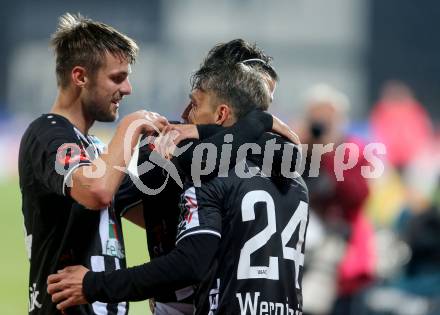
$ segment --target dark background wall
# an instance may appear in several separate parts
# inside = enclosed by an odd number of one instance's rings
[[[440,113],[440,1],[432,0],[417,1],[413,0],[371,0],[369,24],[370,36],[368,47],[367,69],[369,85],[368,89],[370,104],[377,99],[382,84],[386,81],[392,79],[402,80],[412,87],[418,99],[425,105],[432,117],[438,121]]]

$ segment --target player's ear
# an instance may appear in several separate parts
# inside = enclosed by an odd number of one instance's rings
[[[83,87],[87,84],[88,80],[87,76],[87,72],[85,68],[81,66],[76,66],[72,69],[71,74],[72,83],[74,84],[74,85],[82,88]]]
[[[181,117],[185,123],[186,121],[187,123],[189,115],[192,108],[192,103],[190,102],[185,109],[182,114]]]
[[[215,117],[215,124],[219,125],[223,125],[230,117],[232,113],[231,110],[231,109],[228,105],[224,104],[220,104],[217,108],[216,110]]]

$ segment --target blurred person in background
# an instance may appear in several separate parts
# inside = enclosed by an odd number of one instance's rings
[[[366,314],[377,315],[433,315],[440,314],[440,205],[438,197],[440,193],[440,142],[438,138],[429,143],[425,143],[425,148],[414,155],[400,170],[405,187],[406,202],[391,228],[401,242],[405,243],[408,249],[406,259],[402,261],[390,272],[382,274],[381,281],[367,292],[365,298]],[[386,255],[395,255],[395,260],[400,258],[390,249]]]
[[[384,160],[387,164],[385,173],[381,178],[371,183],[371,196],[368,203],[368,213],[378,227],[389,228],[407,202],[408,192],[405,187],[406,181],[402,176],[405,172],[406,166],[430,149],[433,138],[433,124],[424,106],[417,100],[411,87],[400,81],[392,80],[384,83],[381,89],[380,97],[373,108],[369,120],[372,140],[385,144],[387,153]],[[380,230],[379,233],[387,233],[391,230]]]
[[[347,96],[328,85],[320,84],[310,88],[306,99],[304,120],[299,132],[300,139],[304,144],[306,161],[304,175],[310,194],[311,220],[309,238],[316,245],[309,250],[311,255],[306,263],[306,271],[304,275],[304,313],[309,314],[350,314],[357,295],[372,281],[374,274],[375,257],[373,242],[373,228],[363,212],[365,202],[369,193],[367,181],[361,174],[361,166],[366,165],[361,141],[346,134],[345,130],[348,120],[349,102]],[[337,163],[335,157],[336,148],[343,143],[351,143],[358,147],[359,159],[353,167],[343,171],[343,180],[336,179],[336,173],[342,166]],[[346,161],[352,153],[350,147],[346,147],[343,152]],[[314,230],[322,236],[315,242]],[[322,154],[321,158],[316,165],[316,158]]]
[[[95,121],[110,122],[117,120],[119,104],[133,90],[129,81],[130,65],[136,60],[138,45],[131,39],[110,26],[81,16],[67,13],[60,17],[57,31],[53,34],[51,43],[55,52],[58,95],[49,113],[42,115],[31,123],[22,137],[19,156],[19,172],[27,250],[30,263],[29,286],[29,314],[60,314],[47,291],[47,276],[65,267],[74,264],[83,264],[92,270],[109,271],[126,267],[120,219],[113,208],[113,198],[125,174],[121,169],[127,168],[125,154],[131,154],[140,135],[167,126],[167,119],[142,110],[128,115],[121,120],[105,154],[101,155],[105,145],[97,138],[87,133]],[[111,304],[97,302],[91,305],[83,305],[64,312],[68,314],[127,314],[128,308],[125,302]],[[134,121],[141,122],[135,130],[130,152],[124,152],[124,137],[127,130]]]
[[[433,130],[430,118],[424,107],[415,97],[411,88],[402,82],[396,81],[389,81],[384,84],[380,98],[373,108],[370,118],[370,123],[373,134],[376,140],[384,143],[387,149],[387,158],[391,165],[395,167],[400,171],[403,171],[404,167],[431,143],[433,135]],[[411,144],[411,149],[408,149],[408,144]]]

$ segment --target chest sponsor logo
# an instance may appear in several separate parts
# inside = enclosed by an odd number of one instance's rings
[[[105,252],[104,254],[111,256],[117,257],[121,259],[125,258],[125,252],[123,247],[119,239],[118,231],[117,226],[114,220],[115,219],[110,218],[109,221],[109,237],[107,241],[106,242]],[[112,214],[113,214],[113,211],[108,211]]]

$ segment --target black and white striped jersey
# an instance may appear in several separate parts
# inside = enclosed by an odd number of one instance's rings
[[[116,216],[112,207],[96,211],[87,210],[69,196],[70,175],[78,167],[89,164],[102,152],[103,144],[95,136],[84,135],[65,118],[54,114],[45,114],[32,122],[24,134],[20,144],[19,165],[20,186],[22,195],[22,210],[24,218],[26,243],[30,262],[29,285],[29,314],[60,314],[47,291],[47,276],[69,265],[83,265],[94,271],[110,271],[122,268],[126,265],[120,218]],[[120,315],[127,314],[128,306],[125,302],[110,304],[97,302],[90,305],[83,305],[67,310],[66,314],[109,314]]]

